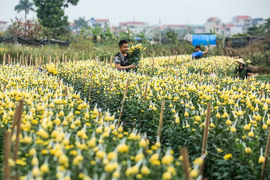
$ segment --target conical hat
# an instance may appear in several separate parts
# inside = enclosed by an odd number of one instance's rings
[[[243,59],[241,57],[240,59],[236,59],[236,62],[238,62],[245,65],[245,63]]]

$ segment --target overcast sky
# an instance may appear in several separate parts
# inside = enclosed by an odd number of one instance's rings
[[[85,17],[87,20],[93,17],[97,19],[109,19],[112,26],[113,25],[117,25],[121,22],[130,21],[142,21],[153,25],[158,23],[161,17],[161,24],[204,24],[209,17],[219,17],[224,22],[229,22],[231,17],[238,15],[248,15],[254,18],[262,17],[263,18],[270,18],[270,13],[269,9],[270,5],[270,0],[134,0],[129,1],[127,0],[80,0],[77,6],[70,6],[66,11],[66,13],[69,17],[70,22],[80,17]],[[8,21],[16,16],[20,17],[24,17],[24,13],[17,14],[14,10],[15,5],[19,4],[19,0],[0,0],[0,21]],[[28,16],[29,18],[37,17],[35,13],[31,12]]]

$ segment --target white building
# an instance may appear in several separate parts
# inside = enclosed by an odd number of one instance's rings
[[[110,24],[109,19],[98,19],[92,18],[89,20],[87,20],[87,25],[91,27],[91,28],[95,28],[93,27],[98,26],[104,29],[104,28],[109,27]]]
[[[236,28],[237,27],[241,27],[243,31],[243,33],[247,32],[247,30],[248,28],[253,26],[252,18],[249,16],[237,16],[233,17],[233,22]]]
[[[204,26],[205,28],[205,32],[207,33],[211,33],[209,32],[214,31],[218,34],[222,34],[222,28],[221,19],[216,17],[213,17],[209,18]]]
[[[254,18],[252,21],[252,23],[253,25],[258,26],[263,25],[266,21],[262,18]]]
[[[0,32],[3,32],[7,30],[8,28],[8,22],[4,21],[0,21]]]
[[[149,29],[149,25],[146,23],[142,22],[138,22],[132,21],[134,22],[121,22],[119,25],[119,30],[122,31],[127,31],[128,28],[133,34],[138,34],[144,31],[147,32]]]
[[[168,30],[173,30],[171,31],[176,30],[182,30],[186,28],[186,26],[184,25],[163,25],[164,28]]]
[[[195,34],[205,33],[205,26],[203,25],[189,25],[189,26],[193,31],[194,29]]]

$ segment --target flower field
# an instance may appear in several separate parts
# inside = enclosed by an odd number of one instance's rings
[[[35,67],[28,67],[17,65],[0,65],[1,91],[0,96],[1,102],[0,113],[1,137],[6,131],[11,137],[11,149],[9,158],[1,157],[9,162],[10,176],[22,179],[87,179],[185,179],[184,172],[181,166],[186,163],[180,153],[180,147],[187,147],[191,164],[189,174],[192,179],[200,179],[200,166],[204,163],[203,176],[209,179],[260,179],[263,163],[270,160],[265,156],[270,124],[269,112],[270,96],[270,85],[256,81],[252,78],[248,80],[240,80],[234,77],[234,72],[236,65],[234,59],[221,56],[191,61],[189,56],[178,56],[147,58],[142,60],[137,71],[128,73],[116,70],[113,64],[92,60],[50,64],[43,66],[49,71],[45,73],[40,71]],[[208,139],[206,144],[205,155],[201,156],[207,114],[209,115]],[[270,171],[265,171],[265,179],[270,178]],[[19,140],[20,144],[17,154],[16,149]],[[207,106],[211,110],[207,113]],[[20,107],[22,112],[20,117]]]

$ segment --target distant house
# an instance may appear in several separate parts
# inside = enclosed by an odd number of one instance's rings
[[[247,29],[252,26],[253,22],[252,23],[252,18],[249,16],[236,16],[234,17],[233,18],[233,22],[236,28],[237,27],[241,27],[243,31],[243,33],[247,32]]]
[[[138,34],[144,31],[146,31],[146,29],[150,26],[146,23],[142,22],[131,21],[133,22],[121,22],[119,25],[119,30],[122,31],[127,31],[128,28],[133,34]]]
[[[7,30],[8,28],[8,22],[6,21],[0,21],[0,32],[3,32]]]
[[[70,28],[72,33],[75,34],[76,34],[77,30],[76,32],[77,28],[75,27],[75,23],[74,22],[70,22],[69,24],[69,28]]]
[[[206,33],[210,33],[211,31],[211,30],[216,32],[217,34],[221,34],[222,32],[222,28],[221,19],[216,17],[212,17],[208,19],[204,26],[205,27],[205,31]]]
[[[109,19],[98,19],[92,18],[89,20],[87,20],[87,24],[89,27],[94,28],[96,26],[98,26],[104,29],[104,28],[109,27],[110,24]]]
[[[172,24],[170,25],[163,25],[164,29],[171,30],[182,30],[186,28],[186,26],[184,25],[177,25],[173,24],[175,25]]]
[[[255,18],[253,19],[252,20],[252,25],[259,26],[265,23],[265,20],[262,18]]]
[[[190,29],[191,27],[195,33],[196,34],[205,33],[205,26],[203,25],[189,25]]]

